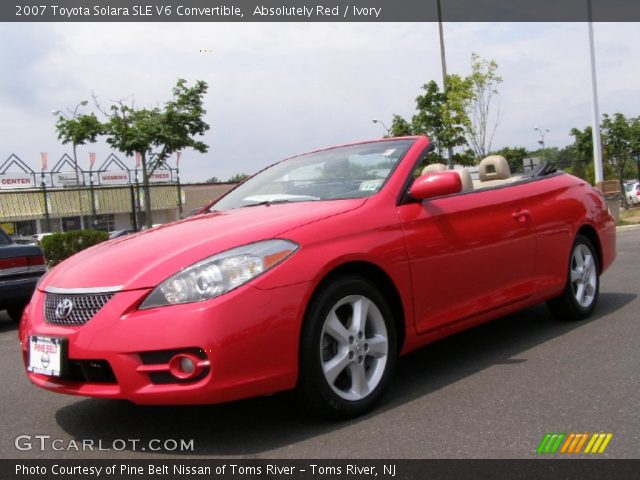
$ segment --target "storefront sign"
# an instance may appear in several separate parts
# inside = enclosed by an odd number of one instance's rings
[[[103,171],[99,173],[99,178],[100,184],[105,185],[112,185],[129,184],[129,176],[128,172],[124,171]]]
[[[23,174],[18,173],[14,174],[4,174],[0,175],[0,188],[3,189],[30,188],[36,187],[33,175],[29,174]]]
[[[69,187],[78,186],[78,181],[76,177],[76,172],[57,172],[52,174],[53,186],[60,187]]]
[[[171,182],[172,180],[172,176],[170,171],[168,170],[157,170],[151,174],[148,181],[156,183],[161,182]]]

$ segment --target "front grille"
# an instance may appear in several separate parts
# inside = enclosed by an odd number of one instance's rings
[[[50,324],[63,325],[83,325],[93,318],[104,305],[113,297],[114,293],[82,294],[57,294],[47,293],[45,298],[44,309],[45,320]]]

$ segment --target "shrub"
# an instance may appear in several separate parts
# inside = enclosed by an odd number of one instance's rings
[[[107,232],[95,230],[75,230],[62,233],[56,233],[43,237],[41,243],[48,266],[54,266],[71,256],[80,251],[107,240],[108,236]]]

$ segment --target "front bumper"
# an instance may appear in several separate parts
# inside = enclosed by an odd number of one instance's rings
[[[27,372],[30,381],[39,387],[63,393],[96,397],[124,399],[141,404],[200,404],[224,402],[294,388],[297,379],[298,347],[303,307],[309,286],[306,282],[267,290],[246,285],[220,297],[202,302],[141,310],[136,309],[150,290],[120,291],[85,325],[77,327],[48,324],[43,317],[44,292],[36,291],[21,323],[20,336],[25,367],[28,361],[28,336],[59,336],[67,339],[67,352],[71,373],[62,377],[53,377]],[[197,356],[207,368],[193,381],[178,381],[162,367],[175,352],[185,352]]]

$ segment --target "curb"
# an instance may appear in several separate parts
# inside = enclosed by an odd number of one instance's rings
[[[616,226],[616,233],[626,232],[633,231],[640,231],[640,224],[639,224],[634,225]]]

